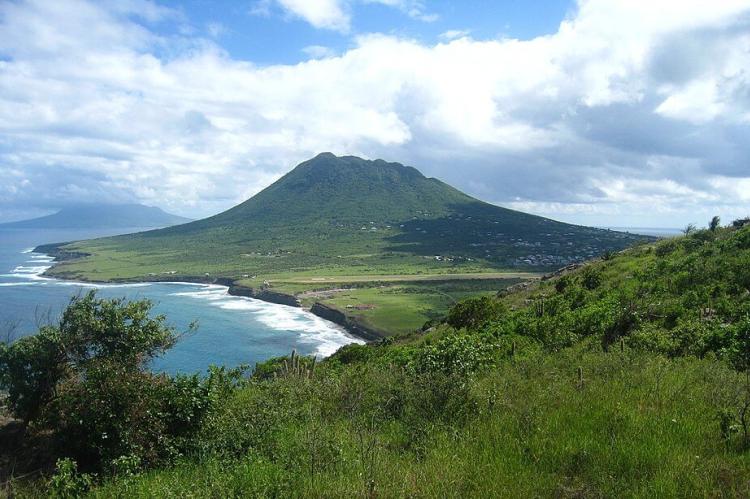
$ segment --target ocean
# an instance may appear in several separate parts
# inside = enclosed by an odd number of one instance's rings
[[[210,364],[232,367],[242,364],[254,364],[276,356],[287,355],[294,349],[304,355],[328,356],[345,344],[363,341],[350,335],[338,326],[301,309],[247,298],[228,295],[226,286],[179,283],[96,284],[69,282],[46,278],[39,275],[52,264],[51,257],[31,252],[33,248],[41,244],[84,239],[138,231],[144,229],[133,228],[124,230],[56,230],[0,229],[0,339],[10,326],[15,325],[15,337],[33,334],[42,325],[55,323],[72,297],[96,288],[99,296],[108,298],[149,299],[154,303],[153,313],[166,315],[168,323],[180,331],[187,331],[189,323],[197,321],[197,331],[182,336],[175,347],[153,362],[152,369],[172,373],[204,372]]]

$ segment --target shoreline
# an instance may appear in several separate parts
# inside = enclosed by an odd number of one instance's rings
[[[331,322],[342,328],[349,335],[369,343],[380,341],[387,336],[369,327],[352,320],[341,311],[334,307],[316,302],[309,308],[304,307],[296,296],[266,289],[259,289],[237,285],[234,279],[225,277],[203,278],[188,276],[168,276],[173,279],[160,279],[142,280],[134,279],[98,281],[79,277],[69,279],[64,276],[50,275],[46,273],[55,267],[59,262],[84,256],[83,254],[67,252],[58,248],[66,243],[39,245],[30,252],[44,254],[52,258],[52,266],[39,275],[42,277],[72,282],[76,281],[84,283],[99,284],[135,284],[160,283],[215,285],[226,287],[228,295],[254,299],[269,303],[288,306],[302,309],[318,317]]]
[[[264,289],[258,290],[249,287],[237,285],[233,279],[219,277],[211,284],[227,286],[229,295],[247,297],[267,302],[300,308],[309,312],[316,316],[334,323],[341,327],[348,333],[369,343],[381,340],[386,337],[381,333],[349,318],[345,313],[334,307],[316,301],[310,308],[304,307],[295,295]]]

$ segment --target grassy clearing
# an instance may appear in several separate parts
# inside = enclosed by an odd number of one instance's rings
[[[402,262],[394,266],[382,268],[342,266],[338,268],[328,268],[267,274],[234,274],[238,285],[255,288],[270,284],[270,290],[298,296],[307,292],[343,288],[353,288],[332,298],[321,297],[313,299],[302,297],[302,304],[309,307],[316,301],[337,307],[353,319],[390,335],[410,332],[432,319],[442,316],[456,301],[470,296],[492,294],[522,279],[537,279],[541,274],[509,270],[501,271],[464,266],[459,269],[453,266],[428,264],[430,266],[406,265]],[[162,263],[155,265],[141,263],[147,256],[131,254],[108,253],[104,251],[95,259],[84,259],[61,263],[53,269],[52,274],[60,277],[98,281],[129,280],[128,276],[139,275],[135,280],[190,280],[197,276],[210,279],[227,273],[227,265],[193,267],[182,264],[169,265]],[[355,310],[346,306],[364,304],[373,305],[370,310]]]
[[[291,275],[278,275],[269,277],[269,282],[284,284],[288,283],[305,284],[332,284],[368,282],[402,282],[407,281],[411,282],[426,281],[459,280],[506,279],[535,279],[540,277],[541,273],[509,271],[495,272],[456,273],[442,272],[409,274],[345,275],[327,276],[323,275],[309,276],[302,273]],[[249,281],[239,281],[244,284]]]

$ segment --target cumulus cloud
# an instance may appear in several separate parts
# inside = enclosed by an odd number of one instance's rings
[[[397,9],[412,18],[425,22],[434,22],[439,18],[436,14],[428,12],[421,0],[260,0],[251,7],[250,12],[257,15],[268,16],[272,14],[272,5],[280,7],[288,16],[304,20],[315,28],[332,30],[347,33],[351,27],[351,12],[354,3],[378,4]]]
[[[322,28],[331,29],[339,31],[348,31],[350,22],[350,17],[346,9],[341,0],[277,0],[281,7],[290,13],[306,21],[316,28]]]
[[[335,51],[329,47],[318,45],[311,45],[303,48],[302,52],[312,58],[320,58],[331,57],[335,55]]]
[[[419,0],[364,0],[365,3],[376,3],[399,9],[410,17],[425,22],[434,22],[440,17],[434,13],[428,12],[423,1]]]
[[[449,41],[464,37],[469,36],[471,30],[449,30],[439,34],[439,38],[444,41]]]
[[[612,220],[646,223],[698,221],[717,210],[725,219],[750,212],[747,187],[750,182],[750,0],[635,2],[631,0],[583,0],[556,33],[527,40],[505,39],[480,40],[452,35],[433,45],[389,35],[358,36],[351,49],[336,56],[309,47],[310,60],[296,65],[261,66],[232,58],[212,41],[200,38],[159,36],[148,23],[175,22],[176,13],[144,0],[109,4],[78,0],[38,1],[0,3],[0,219],[21,205],[48,206],[71,198],[137,200],[196,217],[222,210],[260,190],[298,162],[322,150],[402,161],[490,201],[569,220],[605,224]],[[284,0],[282,4],[311,23],[344,30],[351,18],[341,2]],[[399,9],[422,4],[382,0]]]

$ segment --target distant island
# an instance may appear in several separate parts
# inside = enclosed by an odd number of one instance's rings
[[[86,204],[78,206],[64,208],[53,214],[32,219],[0,224],[0,228],[40,229],[121,228],[161,228],[190,222],[190,219],[168,213],[157,207],[152,207],[139,204]]]

